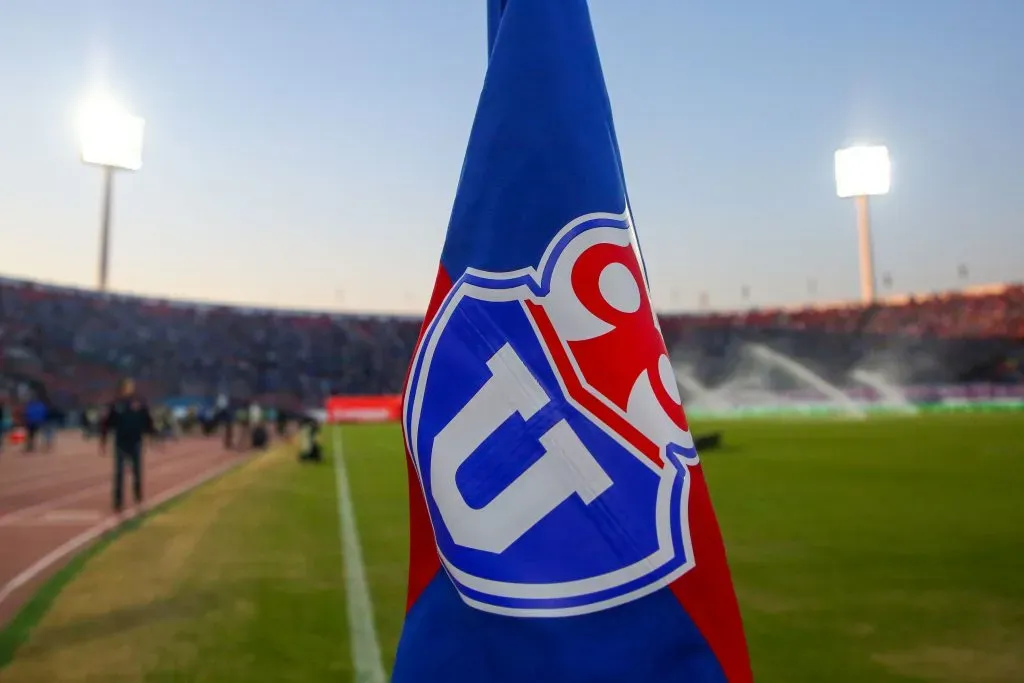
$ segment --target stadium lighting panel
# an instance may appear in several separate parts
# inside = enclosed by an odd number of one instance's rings
[[[78,122],[81,158],[83,163],[133,171],[140,170],[142,163],[143,132],[145,124],[144,119],[126,112],[113,101],[107,98],[97,98],[87,101],[79,113]]]
[[[854,146],[835,151],[835,174],[837,195],[842,198],[888,194],[891,183],[891,165],[887,146]]]

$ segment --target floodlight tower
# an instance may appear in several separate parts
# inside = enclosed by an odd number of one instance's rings
[[[108,97],[97,97],[88,101],[81,109],[78,120],[81,159],[84,163],[101,167],[104,174],[104,185],[101,215],[101,238],[97,286],[100,291],[107,291],[111,210],[113,187],[113,177],[116,170],[136,171],[141,168],[144,119],[126,112]]]
[[[891,166],[888,150],[885,146],[855,146],[835,151],[835,171],[837,194],[840,198],[854,198],[857,206],[861,296],[864,303],[872,303],[875,298],[876,285],[870,223],[869,196],[888,194],[891,183]]]

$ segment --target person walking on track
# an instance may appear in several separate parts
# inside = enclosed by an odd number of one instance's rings
[[[2,453],[4,449],[4,443],[7,438],[8,424],[9,415],[5,400],[7,398],[4,392],[0,389],[0,453]]]
[[[30,453],[36,451],[37,438],[42,430],[49,416],[47,406],[39,396],[35,396],[26,405],[23,412],[24,420],[27,436],[25,443],[25,452]]]
[[[122,514],[124,498],[123,492],[125,469],[131,467],[134,499],[137,508],[141,511],[143,499],[142,471],[143,467],[143,441],[146,436],[156,437],[156,431],[153,419],[146,402],[136,394],[134,380],[127,378],[120,383],[119,397],[109,405],[101,425],[100,438],[100,453],[105,453],[107,437],[112,432],[114,436],[114,466],[112,499],[114,512],[118,514]]]

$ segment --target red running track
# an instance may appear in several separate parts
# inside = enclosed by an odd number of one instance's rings
[[[0,627],[7,623],[38,587],[58,570],[78,551],[122,521],[111,512],[112,456],[101,454],[97,440],[87,441],[74,432],[59,435],[52,452],[25,454],[20,447],[5,446],[0,455]],[[197,485],[246,459],[242,452],[225,450],[220,439],[187,438],[145,447],[143,477],[146,506],[156,505]],[[130,469],[125,480],[126,517],[133,515]]]

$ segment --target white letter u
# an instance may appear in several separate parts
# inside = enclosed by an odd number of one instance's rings
[[[576,493],[588,505],[610,487],[613,483],[565,420],[560,420],[539,438],[545,454],[481,509],[470,507],[456,484],[456,474],[459,468],[506,420],[518,413],[526,421],[550,402],[549,397],[512,347],[506,344],[486,362],[492,375],[476,394],[434,439],[431,452],[430,477],[433,497],[446,527],[456,543],[465,547],[495,553],[503,552],[568,498]]]

